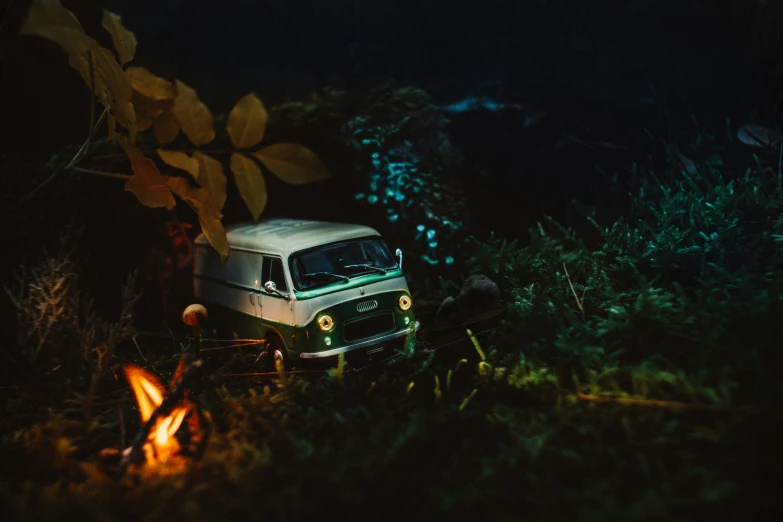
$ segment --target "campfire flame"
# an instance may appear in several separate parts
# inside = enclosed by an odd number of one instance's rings
[[[180,444],[174,436],[182,424],[189,409],[184,406],[176,406],[168,416],[158,418],[150,431],[148,439],[143,448],[147,463],[164,462],[180,451]],[[163,401],[164,388],[159,380],[154,375],[139,367],[131,365],[127,365],[122,368],[135,395],[141,415],[141,422],[145,424]]]

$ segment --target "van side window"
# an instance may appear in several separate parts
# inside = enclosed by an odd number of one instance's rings
[[[288,291],[284,272],[282,260],[276,257],[271,257],[263,256],[262,279],[264,285],[268,281],[273,281],[279,291],[285,292]]]

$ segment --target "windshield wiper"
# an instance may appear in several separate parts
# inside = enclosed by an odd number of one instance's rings
[[[307,273],[302,276],[304,277],[317,276],[322,275],[331,276],[339,279],[346,282],[350,281],[349,277],[331,272],[320,271],[322,272],[317,272]]]
[[[368,264],[353,264],[351,265],[344,265],[343,268],[366,268],[370,269],[375,270],[385,275],[387,271],[386,269],[378,267]]]

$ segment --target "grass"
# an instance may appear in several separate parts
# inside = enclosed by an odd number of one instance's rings
[[[6,520],[66,518],[132,520],[241,518],[314,519],[329,507],[352,519],[422,518],[451,512],[509,520],[524,514],[527,518],[652,519],[667,516],[682,520],[717,512],[742,518],[770,510],[771,488],[779,474],[780,456],[773,445],[776,415],[766,412],[745,412],[739,408],[690,410],[665,402],[649,406],[581,402],[546,369],[521,364],[506,371],[507,378],[477,377],[477,370],[463,363],[437,399],[433,374],[418,374],[411,389],[406,381],[389,376],[372,387],[361,377],[341,383],[328,376],[311,382],[295,378],[283,389],[278,380],[260,389],[205,387],[198,400],[211,411],[217,430],[202,462],[175,461],[155,469],[132,469],[123,477],[97,457],[102,448],[119,446],[119,424],[124,418],[128,434],[138,425],[130,404],[97,407],[89,421],[79,411],[56,413],[51,418],[7,437],[3,444],[5,506],[13,508]],[[684,377],[660,374],[632,376],[647,390],[636,397],[676,397],[694,404],[726,404]],[[598,394],[618,394],[621,375],[595,375],[584,388]]]
[[[637,165],[622,188],[630,194],[629,212],[621,220],[603,225],[587,218],[581,228],[567,229],[550,219],[534,228],[526,245],[490,237],[469,244],[464,272],[486,274],[500,285],[508,314],[498,331],[448,348],[385,371],[355,373],[340,366],[321,375],[291,375],[253,380],[220,378],[217,371],[208,372],[194,399],[210,414],[215,430],[202,461],[175,459],[163,466],[130,468],[124,475],[101,450],[126,448],[139,426],[138,414],[118,366],[133,361],[170,380],[181,352],[191,349],[184,330],[171,339],[116,334],[124,329],[86,320],[90,313],[65,315],[45,332],[64,332],[40,344],[42,330],[35,325],[27,342],[8,346],[0,455],[0,497],[4,520],[305,520],[336,516],[366,520],[472,518],[492,520],[689,520],[710,517],[740,520],[775,518],[781,507],[777,487],[783,480],[783,453],[780,449],[783,355],[780,350],[783,280],[783,194],[778,187],[777,156],[744,148],[729,135],[676,144],[696,165],[686,174],[673,163],[652,170]],[[32,311],[53,296],[72,307],[82,296],[67,249],[53,272],[51,258],[39,264],[38,278],[51,278],[45,287],[23,276],[14,295]],[[115,324],[128,326],[124,311]],[[56,368],[68,360],[68,372]]]

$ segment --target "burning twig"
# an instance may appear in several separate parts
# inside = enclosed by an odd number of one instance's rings
[[[146,443],[151,442],[153,451],[165,449],[184,420],[189,408],[182,405],[186,398],[185,394],[195,381],[202,363],[201,359],[190,363],[188,356],[183,356],[170,393],[163,399],[160,387],[153,382],[153,377],[146,374],[142,369],[126,366],[125,371],[137,397],[144,424],[134,440],[132,446],[125,451],[120,466],[121,470],[131,463],[139,463],[145,456],[144,450]],[[194,405],[193,409],[201,424],[206,424],[202,415]],[[204,440],[208,435],[208,431],[204,432]]]
[[[140,355],[146,364],[147,361],[136,339],[138,335],[138,333],[132,337],[132,340],[136,347]]]

